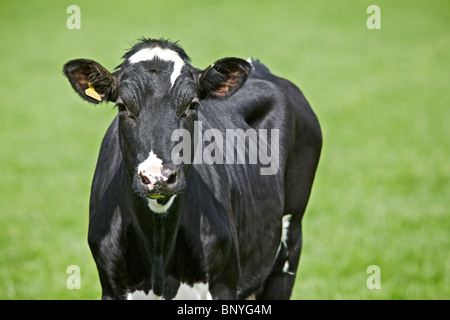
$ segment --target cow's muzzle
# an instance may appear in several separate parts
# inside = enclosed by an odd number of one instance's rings
[[[162,204],[172,196],[177,193],[179,193],[182,186],[182,181],[184,178],[182,174],[182,170],[175,165],[171,164],[164,164],[160,170],[152,170],[152,168],[141,168],[138,173],[141,184],[142,183],[145,193],[148,198],[157,200]]]

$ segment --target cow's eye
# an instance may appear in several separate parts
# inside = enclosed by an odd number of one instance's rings
[[[189,107],[189,110],[196,110],[198,108],[199,104],[199,100],[198,98],[194,98],[191,103]]]
[[[126,108],[124,104],[122,103],[117,103],[116,106],[117,107],[119,112],[123,112],[126,111]]]
[[[185,117],[189,115],[197,109],[199,105],[199,100],[196,98],[194,98],[187,108],[186,108],[184,112],[181,113],[181,116],[184,117]]]

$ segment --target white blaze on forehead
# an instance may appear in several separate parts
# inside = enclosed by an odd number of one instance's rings
[[[162,60],[172,62],[174,63],[173,70],[170,78],[172,86],[173,86],[176,80],[181,73],[182,68],[184,64],[183,60],[175,51],[168,49],[163,49],[159,47],[155,47],[153,48],[146,48],[139,51],[132,55],[128,60],[133,64],[138,62],[151,60],[157,57]]]

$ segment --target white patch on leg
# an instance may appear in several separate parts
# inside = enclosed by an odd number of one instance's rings
[[[287,245],[286,240],[287,242],[288,229],[290,225],[290,220],[292,216],[293,215],[289,214],[282,217],[282,230],[281,241],[287,248]]]
[[[290,272],[289,269],[289,261],[286,261],[283,268],[283,272],[288,274],[291,275],[295,275],[295,272]]]
[[[290,225],[290,221],[292,216],[293,215],[289,214],[282,217],[282,231],[280,243],[278,250],[279,253],[282,244],[287,250],[287,243],[288,229]],[[287,260],[284,265],[283,268],[283,272],[288,274],[291,275],[295,275],[295,272],[290,272],[289,269],[289,261]]]
[[[153,291],[149,291],[149,292],[147,295],[145,292],[141,290],[138,290],[127,294],[127,300],[161,300],[161,297],[154,294]]]
[[[282,226],[280,243],[277,252],[277,256],[281,249],[281,245],[283,245],[287,248],[287,242],[288,229],[290,224],[290,220],[292,216],[293,215],[289,214],[282,217]]]
[[[152,48],[146,48],[139,51],[134,54],[128,59],[132,64],[144,61],[152,60],[156,57],[162,60],[172,62],[174,63],[173,70],[170,78],[172,86],[173,86],[176,80],[181,73],[182,67],[184,66],[184,62],[182,58],[174,51],[169,49],[163,49],[159,47]]]
[[[212,300],[212,297],[209,291],[209,287],[208,283],[197,283],[193,285],[195,286],[190,286],[184,283],[181,283],[177,293],[173,300]],[[127,300],[163,300],[163,298],[159,296],[156,296],[151,289],[147,295],[145,292],[140,290],[138,290],[127,294]]]
[[[181,284],[175,297],[174,296],[174,300],[212,300],[212,297],[209,291],[209,284],[207,283],[197,283],[192,287],[186,284],[182,283]]]

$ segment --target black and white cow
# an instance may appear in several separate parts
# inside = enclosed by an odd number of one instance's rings
[[[291,82],[275,76],[260,62],[235,58],[222,58],[204,70],[194,68],[184,50],[176,44],[165,40],[143,39],[123,56],[124,60],[112,74],[95,61],[83,59],[73,60],[64,65],[63,71],[76,92],[84,99],[92,103],[111,101],[117,106],[118,113],[107,131],[102,143],[91,191],[88,241],[98,269],[104,299],[121,299],[143,296],[182,299],[188,298],[241,299],[252,297],[259,299],[289,299],[295,279],[302,245],[302,219],[309,198],[322,145],[321,131],[316,117],[300,90]],[[233,131],[244,133],[244,153],[239,161],[219,160],[234,144],[221,140]],[[198,149],[206,155],[207,147],[213,160],[195,161]],[[271,129],[272,138],[260,138]],[[270,153],[274,162],[262,161]],[[251,133],[258,133],[256,145]],[[270,152],[262,153],[260,148],[270,148]]]

